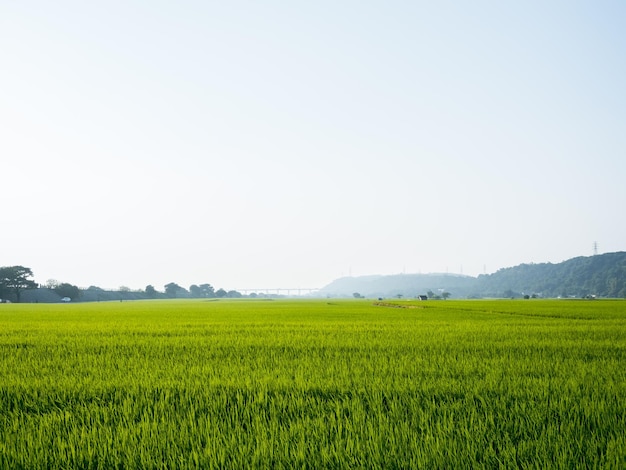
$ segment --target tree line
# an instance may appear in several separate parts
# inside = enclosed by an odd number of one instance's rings
[[[28,301],[52,301],[50,296],[46,296],[41,292],[37,295],[38,291],[53,292],[60,299],[75,301],[126,300],[169,298],[238,298],[244,296],[236,290],[215,289],[211,284],[205,283],[192,285],[187,289],[174,282],[169,283],[163,286],[164,290],[159,292],[153,285],[147,285],[144,290],[138,290],[134,291],[122,285],[117,291],[106,290],[96,286],[91,286],[86,289],[82,289],[72,284],[51,279],[41,286],[33,280],[33,273],[30,268],[22,266],[6,266],[0,268],[0,301],[22,302],[25,295],[35,300]]]

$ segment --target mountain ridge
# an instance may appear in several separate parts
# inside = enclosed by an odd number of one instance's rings
[[[580,256],[558,263],[529,263],[500,269],[494,273],[475,276],[435,273],[419,274],[371,275],[355,277],[345,277],[337,279],[321,289],[318,293],[331,297],[350,297],[357,294],[367,297],[384,297],[401,296],[409,298],[424,295],[428,292],[439,294],[447,291],[452,298],[517,297],[529,296],[548,297],[584,297],[589,296],[626,298],[626,252],[615,252],[589,256]]]

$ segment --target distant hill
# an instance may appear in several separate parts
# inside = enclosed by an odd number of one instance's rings
[[[402,274],[382,276],[343,277],[334,281],[320,290],[321,295],[333,297],[351,297],[355,293],[368,297],[393,297],[399,295],[410,298],[430,292],[440,296],[442,292],[449,292],[452,298],[483,297],[520,297],[524,295],[536,295],[542,297],[582,297],[590,295],[601,297],[613,297],[626,298],[626,252],[618,252],[586,257],[578,257],[559,263],[522,264],[514,267],[500,269],[495,273],[476,277],[453,274]]]
[[[449,291],[453,297],[466,297],[474,294],[476,282],[475,277],[452,274],[396,274],[398,275],[350,277],[339,278],[320,290],[318,294],[331,297],[352,297],[355,292],[366,297],[394,297],[400,295],[406,297],[415,297],[421,294],[425,294],[430,291],[437,294]]]
[[[484,296],[517,296],[523,294],[540,294],[544,297],[581,297],[589,295],[595,295],[601,297],[626,297],[626,252],[617,252],[585,257],[578,257],[559,263],[524,264],[514,267],[501,269],[490,275],[479,276],[477,280],[478,291]]]

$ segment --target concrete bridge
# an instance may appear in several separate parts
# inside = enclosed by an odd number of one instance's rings
[[[276,295],[295,296],[310,295],[321,289],[319,288],[305,288],[299,287],[297,288],[256,288],[234,289],[244,295],[248,295],[252,293],[264,295]]]

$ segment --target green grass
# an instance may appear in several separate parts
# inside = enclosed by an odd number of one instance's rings
[[[0,468],[626,468],[626,301],[496,301],[394,302],[405,309],[377,306],[366,300],[260,301],[169,301],[51,305],[0,305]]]

